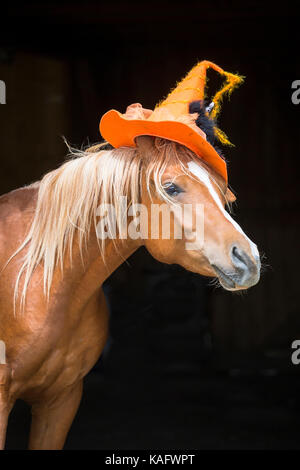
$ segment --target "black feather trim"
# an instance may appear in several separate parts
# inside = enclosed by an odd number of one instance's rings
[[[207,141],[213,146],[218,154],[224,159],[224,157],[221,149],[215,145],[216,136],[215,135],[215,128],[216,124],[214,120],[209,118],[206,111],[206,107],[209,105],[203,100],[197,100],[189,103],[189,112],[199,114],[195,122],[198,127],[206,134]]]

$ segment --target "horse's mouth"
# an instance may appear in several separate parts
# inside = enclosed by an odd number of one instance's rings
[[[215,265],[213,264],[211,265],[214,270],[215,271],[220,282],[223,287],[228,290],[231,290],[236,288],[236,284],[230,276],[223,271],[218,267]]]

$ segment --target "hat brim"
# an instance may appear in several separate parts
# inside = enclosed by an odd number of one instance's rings
[[[178,121],[156,121],[137,119],[125,119],[122,114],[115,110],[111,110],[104,114],[100,122],[99,128],[102,136],[107,141],[115,148],[124,147],[136,147],[135,138],[144,135],[148,135],[167,139],[176,142],[185,146],[194,152],[198,157],[202,159],[219,174],[222,176],[227,184],[227,168],[226,163],[209,142],[188,125]]]

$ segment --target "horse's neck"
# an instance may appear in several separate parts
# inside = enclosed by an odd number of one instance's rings
[[[104,256],[102,257],[98,243],[95,235],[92,234],[89,241],[86,254],[83,254],[84,264],[83,268],[82,259],[79,251],[75,256],[74,262],[72,264],[72,277],[75,276],[75,280],[78,285],[84,294],[84,296],[93,294],[114,271],[132,254],[142,245],[141,241],[128,238],[125,240],[112,240],[108,239],[105,246]]]

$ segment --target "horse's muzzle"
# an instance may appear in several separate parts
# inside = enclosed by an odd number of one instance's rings
[[[221,284],[225,289],[230,290],[246,289],[255,285],[259,281],[260,275],[261,264],[259,256],[251,258],[246,252],[237,246],[235,244],[231,249],[230,255],[231,263],[230,268],[224,268],[213,264],[212,266],[216,273]]]

